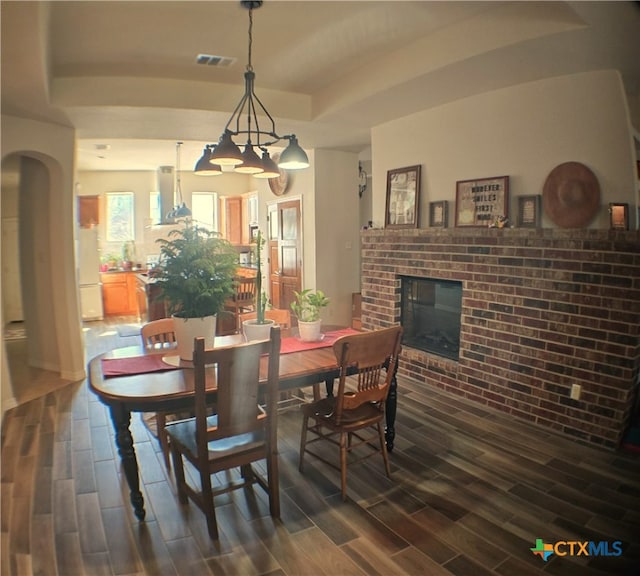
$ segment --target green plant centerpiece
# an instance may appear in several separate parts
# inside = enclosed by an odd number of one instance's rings
[[[181,359],[192,360],[193,338],[197,336],[204,336],[207,348],[212,348],[215,335],[216,315],[224,309],[225,301],[235,293],[234,279],[237,266],[237,252],[231,244],[216,233],[187,221],[182,228],[171,230],[167,239],[159,239],[160,257],[158,265],[150,274],[160,288],[160,293],[174,319],[178,348]]]
[[[270,330],[275,321],[265,318],[265,313],[268,303],[267,295],[262,286],[262,250],[266,240],[259,229],[256,236],[254,249],[256,260],[256,287],[254,304],[257,318],[243,321],[242,330],[247,341],[267,339],[270,337]]]
[[[298,326],[301,340],[306,341],[317,341],[321,339],[321,322],[320,313],[321,309],[329,305],[330,299],[326,296],[322,290],[317,290],[305,289],[300,292],[294,291],[295,299],[290,305],[293,313],[298,320]]]
[[[256,244],[255,248],[256,254],[256,289],[255,298],[256,316],[257,324],[261,324],[272,323],[265,321],[265,312],[268,301],[267,296],[262,287],[262,250],[266,241],[259,229],[256,236]]]

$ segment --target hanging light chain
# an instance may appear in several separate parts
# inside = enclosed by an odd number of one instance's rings
[[[253,70],[252,63],[252,48],[253,38],[252,34],[253,22],[253,8],[249,8],[249,18],[248,41],[248,62],[246,68],[249,72]]]

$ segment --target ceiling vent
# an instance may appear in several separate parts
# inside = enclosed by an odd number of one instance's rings
[[[196,63],[203,65],[219,67],[230,67],[236,62],[237,58],[225,57],[220,56],[205,54],[198,54],[196,58]]]

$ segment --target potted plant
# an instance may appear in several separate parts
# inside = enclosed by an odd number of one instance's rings
[[[275,321],[265,318],[265,311],[268,304],[268,299],[266,294],[262,288],[262,276],[261,259],[262,249],[266,241],[258,229],[255,242],[256,276],[255,307],[257,318],[243,321],[243,332],[247,341],[265,339],[270,338],[270,330]]]
[[[295,299],[291,304],[291,309],[298,320],[299,331],[301,340],[311,342],[321,340],[321,335],[320,329],[321,327],[320,310],[331,302],[321,290],[312,291],[311,289],[305,289],[300,292],[294,291]]]
[[[167,239],[159,239],[160,249],[160,259],[158,265],[149,275],[156,280],[160,288],[160,295],[165,301],[174,320],[178,349],[181,359],[192,360],[193,341],[196,336],[204,336],[206,348],[213,348],[217,314],[224,309],[225,300],[234,294],[234,278],[237,266],[237,252],[229,242],[213,232],[187,221],[184,227],[170,231]]]

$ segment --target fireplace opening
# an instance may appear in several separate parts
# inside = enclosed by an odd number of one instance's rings
[[[459,360],[462,289],[462,282],[447,280],[401,276],[401,323],[403,327],[403,344],[409,347],[421,350],[454,360]]]

